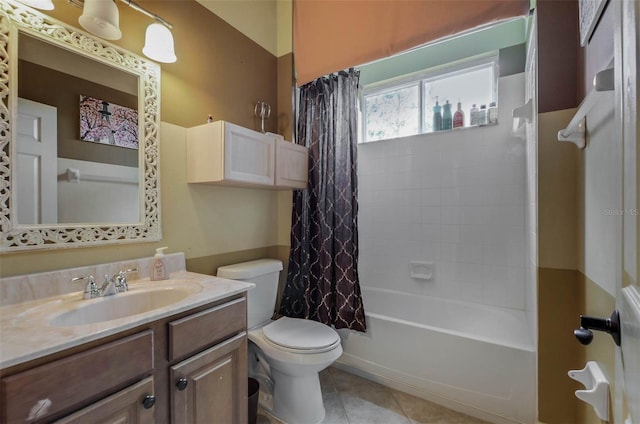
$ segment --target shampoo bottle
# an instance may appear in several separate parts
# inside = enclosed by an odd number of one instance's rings
[[[447,130],[452,129],[452,120],[451,105],[447,99],[446,102],[443,107],[442,124],[442,128],[443,130]]]
[[[484,104],[480,106],[480,109],[477,116],[477,124],[481,126],[487,125],[488,116],[487,113],[486,104],[485,106]]]
[[[464,126],[464,114],[461,108],[461,103],[460,100],[457,104],[457,109],[454,115],[453,116],[453,128],[460,128]]]
[[[470,112],[470,124],[471,126],[475,126],[478,125],[478,110],[476,106],[476,104],[473,104],[471,109]]]
[[[442,130],[442,122],[441,107],[438,102],[438,98],[436,96],[436,102],[434,107],[433,108],[433,132]]]
[[[162,247],[157,249],[156,248],[156,253],[151,267],[150,278],[151,281],[165,280],[169,278],[169,274],[167,271],[165,254],[164,256],[163,251],[168,247]]]

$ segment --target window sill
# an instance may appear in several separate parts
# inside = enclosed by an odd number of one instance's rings
[[[397,137],[376,140],[366,141],[361,141],[357,144],[367,144],[381,142],[400,141],[408,139],[415,137],[426,136],[433,136],[451,133],[454,132],[465,132],[469,130],[475,130],[483,128],[490,127],[498,126],[499,122],[491,123],[484,125],[468,126],[452,129],[443,130],[434,132],[429,132]]]

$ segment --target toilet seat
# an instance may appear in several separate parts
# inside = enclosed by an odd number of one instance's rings
[[[283,317],[261,328],[266,342],[277,348],[291,352],[304,354],[307,353],[319,353],[326,352],[335,348],[340,342],[339,336],[335,330],[328,326],[315,321],[295,318]]]

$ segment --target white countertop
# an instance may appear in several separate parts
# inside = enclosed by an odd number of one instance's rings
[[[113,296],[84,300],[81,292],[77,292],[0,307],[0,370],[5,368],[70,348],[179,313],[246,291],[254,286],[254,284],[184,271],[171,272],[171,280],[151,281],[147,279],[129,281],[129,293],[159,287],[169,287],[173,284],[186,284],[194,291],[185,298],[168,306],[131,316],[103,322],[66,327],[50,325],[52,319],[81,305],[108,301],[118,296],[126,296],[127,292]]]

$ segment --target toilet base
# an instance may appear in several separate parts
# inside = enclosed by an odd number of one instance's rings
[[[274,379],[274,394],[273,398],[274,404],[273,409],[271,412],[275,417],[289,424],[318,424],[325,418],[325,412],[318,372],[313,374],[304,376],[291,376],[283,373],[277,370],[272,367],[271,371]]]

